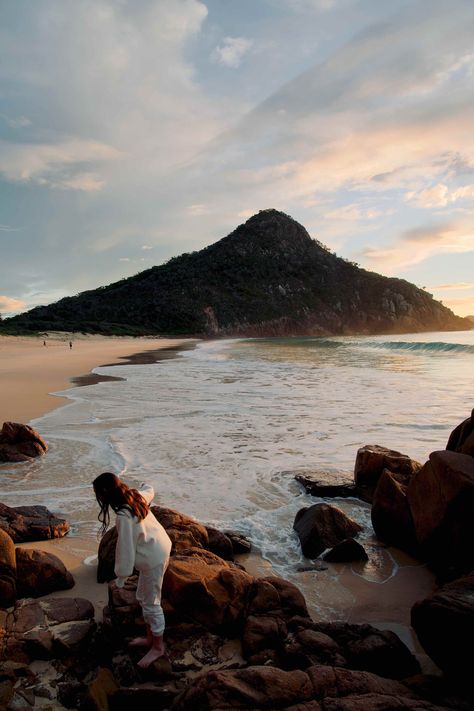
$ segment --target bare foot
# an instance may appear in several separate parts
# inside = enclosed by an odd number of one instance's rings
[[[159,646],[153,646],[142,659],[138,662],[138,666],[143,669],[147,668],[154,662],[161,657],[165,655],[165,648],[163,644]]]
[[[146,637],[136,637],[129,641],[128,646],[131,647],[151,647],[153,642]]]

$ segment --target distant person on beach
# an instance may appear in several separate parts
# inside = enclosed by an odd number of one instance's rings
[[[101,531],[102,536],[110,525],[109,507],[116,513],[116,526],[118,536],[115,557],[116,586],[120,588],[124,587],[127,577],[132,575],[134,569],[139,570],[139,576],[136,596],[142,608],[143,616],[147,626],[147,637],[137,637],[130,642],[130,646],[144,646],[150,649],[138,663],[141,668],[146,668],[153,662],[165,654],[163,635],[165,627],[165,619],[161,604],[161,591],[164,574],[168,565],[171,548],[171,541],[166,532],[150,510],[150,503],[154,497],[154,490],[150,485],[142,484],[139,490],[130,488],[114,474],[106,472],[97,477],[92,484],[100,507],[99,520],[102,524]]]
[[[72,341],[69,341],[69,346],[71,350],[73,345],[72,342]]]

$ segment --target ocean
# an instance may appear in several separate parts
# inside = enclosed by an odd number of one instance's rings
[[[474,331],[366,337],[235,339],[200,342],[195,348],[181,351],[176,358],[145,365],[124,365],[94,369],[100,374],[124,378],[60,392],[70,402],[31,423],[51,445],[48,455],[30,463],[2,466],[2,501],[9,505],[43,504],[65,516],[72,524],[71,535],[96,540],[98,523],[91,482],[102,471],[114,471],[132,485],[146,480],[156,488],[156,503],[182,511],[220,529],[235,529],[248,536],[270,572],[290,579],[303,589],[313,613],[325,619],[347,619],[351,593],[346,583],[347,569],[329,564],[324,571],[300,571],[311,563],[303,558],[292,525],[296,511],[319,501],[303,492],[293,475],[308,472],[328,481],[351,478],[357,449],[365,444],[377,444],[396,449],[424,463],[431,451],[444,448],[450,432],[474,407]],[[364,525],[362,539],[369,552],[369,564],[353,564],[349,571],[364,584],[379,586],[393,579],[402,568],[416,563],[399,557],[376,543],[370,523],[370,506],[354,499],[331,500]]]

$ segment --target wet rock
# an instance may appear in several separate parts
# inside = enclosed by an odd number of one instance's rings
[[[205,526],[192,518],[174,510],[163,507],[153,506],[151,509],[157,519],[165,529],[173,544],[173,552],[195,547],[207,548],[209,543],[208,533]]]
[[[330,484],[321,480],[318,476],[306,474],[295,474],[295,480],[302,484],[307,494],[322,498],[331,498],[335,497],[348,498],[359,498],[359,493],[355,484],[350,481],[344,483],[334,484]]]
[[[251,544],[248,538],[244,535],[238,532],[232,531],[224,531],[225,535],[230,539],[232,546],[234,554],[235,555],[250,553],[251,551]]]
[[[5,422],[0,433],[0,461],[7,462],[17,462],[28,461],[38,456],[45,454],[48,449],[48,445],[34,429],[27,425],[10,422]]]
[[[472,456],[474,456],[474,409],[473,409],[470,417],[458,425],[452,432],[449,438],[446,446],[446,450],[452,451]]]
[[[371,513],[372,524],[377,537],[384,542],[416,555],[418,551],[415,530],[411,512],[407,497],[408,481],[406,475],[384,469],[375,488]]]
[[[27,597],[39,597],[53,592],[72,588],[74,584],[74,578],[58,557],[50,553],[38,550],[26,548],[16,548],[17,577],[17,594],[18,598]]]
[[[407,496],[413,519],[417,540],[422,556],[442,579],[450,579],[471,572],[474,568],[474,518],[472,514],[474,507],[474,458],[466,454],[443,450],[431,453],[429,460],[411,480],[408,487]]]
[[[353,538],[348,538],[339,543],[326,553],[324,554],[323,559],[328,562],[349,562],[361,560],[368,560],[368,556],[363,546]]]
[[[324,703],[324,711],[450,711],[445,707],[434,705],[427,701],[405,697],[394,696],[387,694],[371,694],[353,695],[338,699],[334,698],[326,699]]]
[[[10,536],[0,528],[0,607],[6,608],[12,605],[16,599],[16,565],[15,546]]]
[[[416,603],[412,608],[411,622],[424,649],[440,668],[452,675],[462,679],[464,677],[467,684],[472,684],[472,677],[473,667],[471,649],[474,636],[474,573],[446,585],[429,597]]]
[[[208,535],[208,540],[207,549],[214,553],[223,559],[233,561],[234,559],[234,551],[232,541],[227,535],[212,527],[207,526],[206,528]]]
[[[9,507],[0,502],[0,528],[7,532],[15,543],[19,543],[32,541],[45,540],[62,537],[69,531],[69,523],[64,519],[58,518],[44,506],[31,506]]]
[[[90,708],[99,711],[109,711],[111,698],[118,692],[119,686],[111,670],[106,668],[99,668],[95,679],[89,684],[85,697]]]
[[[115,554],[117,539],[117,533],[115,525],[105,533],[102,537],[99,544],[98,553],[97,582],[100,583],[108,582],[112,580],[116,577],[114,570],[115,562]]]
[[[359,449],[357,453],[354,471],[354,480],[358,490],[362,498],[370,503],[372,502],[375,489],[379,479],[384,469],[397,473],[406,477],[407,481],[421,468],[421,464],[411,459],[408,455],[376,445],[366,445]]]
[[[332,505],[321,503],[300,510],[296,515],[293,526],[299,537],[304,556],[308,558],[316,558],[326,549],[334,546],[345,539],[358,534],[363,529],[358,523],[351,519],[340,509]]]

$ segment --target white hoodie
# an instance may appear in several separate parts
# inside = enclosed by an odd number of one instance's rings
[[[144,519],[140,521],[127,509],[121,509],[116,515],[116,525],[118,536],[115,557],[115,573],[117,577],[117,583],[121,588],[125,579],[133,573],[134,567],[138,570],[149,570],[163,563],[168,559],[171,549],[171,541],[162,525],[157,520],[150,510]],[[150,485],[142,484],[138,490],[148,504],[154,499],[154,490]]]

